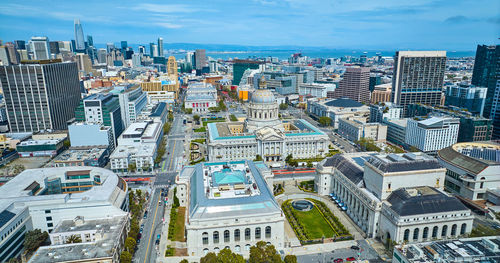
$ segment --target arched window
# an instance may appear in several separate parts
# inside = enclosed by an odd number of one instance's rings
[[[219,242],[219,233],[218,231],[214,231],[213,234],[213,242],[214,244],[218,244]]]
[[[230,242],[230,232],[229,230],[225,230],[224,233],[224,241],[225,243]]]
[[[240,241],[240,231],[241,230],[238,229],[234,230],[234,241]]]
[[[267,113],[264,113],[264,118],[267,119]]]
[[[206,248],[204,249],[203,250],[204,255],[207,255],[209,250]]]
[[[270,226],[266,226],[265,231],[265,235],[266,239],[272,238],[271,237],[271,228]]]
[[[250,228],[246,228],[245,231],[245,240],[250,240],[251,238],[251,232]]]
[[[250,251],[250,246],[251,248],[250,244],[246,244],[245,246],[245,250],[248,251]]]
[[[403,239],[404,241],[408,241],[409,237],[410,231],[411,230],[407,229],[404,231],[404,235]]]
[[[447,227],[448,229],[447,225],[444,225],[442,229],[441,237],[446,237],[447,235]]]
[[[463,223],[461,226],[460,235],[464,235],[466,231],[466,227],[467,227],[466,223]]]
[[[429,228],[427,227],[426,226],[423,230],[423,239],[427,239],[428,237]]]
[[[260,239],[261,237],[261,229],[262,228],[258,227],[256,228],[255,229],[255,239]]]
[[[438,230],[438,226],[434,226],[433,229],[432,234],[432,238],[437,238]]]
[[[259,113],[259,119],[262,119],[262,113]]]
[[[455,236],[457,231],[457,225],[455,224],[453,224],[451,230],[451,236]]]
[[[203,245],[207,245],[208,243],[208,238],[209,240],[208,234],[209,233],[206,232],[202,233],[202,241]]]
[[[214,250],[215,253],[218,254],[220,250],[219,247],[215,247]]]
[[[241,251],[241,247],[238,245],[236,245],[234,251],[238,253],[239,252]]]
[[[419,234],[419,228],[415,228],[413,232],[413,240],[418,240]]]

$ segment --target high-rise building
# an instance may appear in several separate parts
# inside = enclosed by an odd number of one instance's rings
[[[76,55],[76,59],[79,71],[79,75],[80,77],[88,75],[90,73],[92,73],[92,63],[88,55],[87,54],[79,53],[77,54]]]
[[[492,107],[493,100],[497,83],[500,78],[500,45],[493,45],[489,46],[485,45],[478,45],[477,48],[471,84],[478,86],[488,88],[487,93],[485,105],[483,113],[485,118],[490,118]]]
[[[159,37],[157,42],[158,44],[157,43],[158,47],[157,45],[158,51],[158,56],[163,57],[164,57],[164,53],[163,38]]]
[[[158,49],[157,44],[151,43],[150,42],[150,47],[151,57],[158,57]]]
[[[433,106],[440,105],[442,96],[444,77],[446,65],[446,51],[397,51],[394,60],[394,68],[392,92],[392,102],[403,107],[403,113],[406,117],[406,106],[413,103],[419,103]]]
[[[4,46],[0,46],[0,65],[10,66],[11,62],[7,48]]]
[[[106,49],[105,49],[102,48],[97,51],[97,59],[99,63],[106,63]]]
[[[25,50],[26,48],[26,42],[23,40],[16,40],[14,41],[15,47],[18,50]]]
[[[174,78],[176,79],[178,75],[178,68],[176,60],[174,56],[169,56],[167,63],[167,69],[168,75],[176,77]]]
[[[260,66],[261,62],[252,60],[243,60],[235,59],[233,65],[233,80],[232,84],[235,85],[239,85],[242,77],[246,69],[259,69],[259,64]]]
[[[495,139],[500,139],[500,79],[498,79],[496,83],[496,86],[494,96],[492,102],[492,106],[490,116],[493,122],[493,127],[494,125],[493,132],[493,136],[491,136]]]
[[[356,101],[364,103],[370,103],[370,93],[369,89],[370,79],[370,67],[348,67],[343,75],[343,79],[339,82],[339,86],[334,92],[334,98],[349,98]]]
[[[49,39],[46,37],[32,37],[30,41],[29,42],[29,48],[32,60],[46,60],[50,59],[50,50]]]
[[[91,35],[87,35],[87,44],[89,47],[93,47],[94,45],[93,41],[93,37]]]
[[[49,43],[50,49],[50,53],[53,58],[55,58],[56,55],[60,53],[59,45],[59,41],[50,41]]]
[[[132,60],[132,67],[139,67],[141,66],[141,62],[142,54],[138,53],[139,54],[132,54],[131,58]]]
[[[127,41],[121,41],[121,48],[123,54],[127,49],[128,45]]]
[[[139,45],[138,50],[140,54],[146,54],[146,50],[145,46],[141,45]]]
[[[115,145],[117,139],[124,129],[124,126],[121,114],[119,99],[111,94],[93,94],[82,99],[75,111],[75,120],[78,122],[84,122],[88,124],[101,124],[107,127],[111,127],[112,129]]]
[[[109,53],[113,50],[115,49],[114,43],[107,43],[107,53]]]
[[[202,70],[206,65],[207,64],[206,53],[205,49],[197,49],[195,52],[195,68],[198,70]]]
[[[13,64],[19,64],[20,62],[20,56],[18,52],[16,51],[15,44],[11,42],[7,42],[6,41],[5,46],[9,55],[10,62]]]
[[[408,120],[405,142],[409,145],[413,146],[424,152],[435,152],[452,145],[457,142],[459,130],[460,120],[449,116],[435,117],[434,116],[429,118],[412,118]]]
[[[78,52],[83,52],[85,49],[85,42],[83,30],[82,26],[79,19],[75,19],[74,22],[75,40],[75,51]]]
[[[67,121],[74,117],[74,111],[80,100],[80,86],[78,76],[78,70],[76,62],[66,63],[62,63],[58,60],[46,61],[42,64],[38,63],[23,64],[12,66],[0,66],[0,80],[2,85],[9,123],[10,132],[33,132],[50,129],[55,130],[63,130],[67,128]],[[16,81],[21,78],[24,81]]]

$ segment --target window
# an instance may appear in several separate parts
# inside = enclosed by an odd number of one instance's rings
[[[203,254],[206,255],[207,255],[209,250],[206,248],[204,249],[203,250]]]
[[[245,231],[245,240],[250,240],[251,238],[251,232],[250,228],[246,228]]]
[[[202,241],[203,245],[207,245],[208,243],[208,233],[206,232],[205,231],[202,235]]]
[[[453,224],[451,230],[451,236],[455,236],[456,234],[457,229],[457,225],[455,224]]]
[[[261,237],[261,228],[259,227],[258,226],[255,230],[255,237],[256,239],[260,239]]]
[[[236,245],[234,251],[238,253],[239,252],[241,251],[241,247],[238,245]]]
[[[225,230],[224,233],[224,242],[226,243],[230,242],[230,232],[229,230]]]
[[[388,188],[390,191],[391,187],[391,183],[388,184]]]
[[[220,232],[217,231],[213,232],[213,242],[214,244],[218,244],[219,242],[219,233]]]
[[[463,223],[461,226],[460,234],[463,235],[465,234],[467,225],[465,224],[467,223]]]
[[[52,221],[52,217],[51,216],[47,216],[49,217],[46,217],[46,221]]]
[[[251,248],[250,244],[246,244],[245,246],[245,250],[248,251],[250,251],[250,246]]]
[[[241,230],[238,229],[234,230],[234,241],[240,241],[240,231]]]
[[[413,240],[418,240],[419,234],[419,228],[415,228],[417,229],[414,229],[413,234]]]
[[[47,227],[53,227],[53,223],[47,223]]]
[[[266,239],[271,238],[271,227],[269,226],[268,225],[265,229],[265,237],[268,238]]]
[[[446,237],[447,235],[447,225],[444,225],[442,229],[441,237]]]
[[[427,227],[425,227],[423,231],[423,239],[427,239],[428,237],[429,228]]]
[[[219,247],[215,247],[214,250],[215,253],[218,254],[220,250]]]
[[[409,237],[410,231],[411,230],[407,229],[404,231],[404,235],[403,239],[404,241],[408,241]]]
[[[51,213],[51,210],[45,210],[45,214]]]

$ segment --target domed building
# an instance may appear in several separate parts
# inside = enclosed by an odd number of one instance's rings
[[[279,117],[279,106],[272,92],[266,88],[266,84],[265,79],[261,79],[259,83],[259,88],[252,94],[247,107],[247,119],[243,122],[207,123],[207,129],[208,137],[207,141],[208,149],[208,157],[209,161],[227,161],[247,159],[254,160],[258,154],[265,162],[282,162],[290,154],[295,158],[310,158],[319,156],[323,156],[328,152],[329,138],[327,134],[305,120],[300,119],[281,121]]]
[[[259,83],[259,89],[258,89],[252,93],[250,102],[248,106],[246,125],[246,129],[250,131],[256,130],[260,128],[267,127],[273,127],[279,129],[283,129],[281,122],[279,118],[279,106],[272,92],[266,88],[266,84],[265,80],[263,76]]]

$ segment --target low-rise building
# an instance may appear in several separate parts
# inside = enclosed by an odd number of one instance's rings
[[[387,83],[385,84],[381,84],[374,86],[374,90],[371,93],[370,101],[372,104],[385,103],[389,102],[391,101],[392,83]]]
[[[382,123],[384,120],[399,119],[401,118],[402,114],[402,108],[399,106],[395,105],[390,102],[388,102],[384,103],[374,104],[370,105],[370,122],[378,122]]]
[[[0,261],[6,261],[10,258],[18,256],[22,250],[24,239],[24,234],[28,231],[35,229],[52,232],[59,223],[65,220],[72,220],[78,216],[85,216],[86,220],[90,220],[118,216],[126,216],[128,209],[128,188],[125,181],[109,170],[95,167],[59,167],[55,168],[30,169],[24,171],[0,187],[0,214],[2,219],[0,227]]]
[[[109,152],[107,148],[76,148],[72,147],[72,148],[65,151],[58,155],[53,159],[45,166],[50,167],[59,167],[78,166],[82,166],[103,167],[107,164]]]
[[[334,90],[325,85],[324,85],[316,83],[309,83],[311,84],[305,83],[299,84],[298,93],[298,94],[303,96],[308,95],[319,98],[326,98],[327,96],[327,91],[332,90]]]
[[[185,205],[187,220],[186,226],[187,250],[189,256],[201,257],[210,252],[217,253],[224,248],[230,248],[233,252],[248,257],[250,252],[250,247],[261,241],[271,244],[279,251],[284,248],[284,225],[285,217],[274,197],[271,189],[268,184],[270,177],[266,183],[266,176],[272,176],[263,163],[255,163],[251,161],[236,161],[232,162],[209,162],[185,167],[175,179],[178,186],[177,196],[180,201],[181,206]]]
[[[484,87],[476,87],[472,85],[465,83],[458,83],[460,84],[448,85],[446,86],[445,95],[445,106],[455,106],[461,109],[465,109],[475,115],[483,116],[483,111],[486,100],[486,97],[488,88]]]
[[[186,94],[184,104],[186,109],[192,109],[193,113],[201,113],[201,114],[209,112],[209,108],[217,107],[217,92],[215,88],[211,84],[205,83],[194,83],[189,85]]]
[[[335,129],[338,128],[339,119],[343,118],[354,117],[369,117],[370,111],[369,106],[363,104],[359,102],[346,98],[339,98],[341,99],[327,100],[312,99],[307,101],[307,111],[312,114],[321,117],[325,116],[332,119],[332,124]]]
[[[406,138],[406,131],[408,120],[408,118],[404,118],[400,119],[388,119],[383,121],[384,124],[387,125],[387,140],[395,144],[402,146],[406,144],[405,142]]]
[[[451,263],[462,262],[466,263],[483,262],[496,262],[500,256],[500,238],[497,236],[493,236],[489,237],[465,238],[443,240],[445,241],[432,241],[419,243],[398,245],[394,247],[392,263],[413,263],[432,262]]]
[[[492,142],[472,142],[468,143],[458,143],[440,150],[437,156],[442,166],[446,168],[446,181],[445,186],[446,190],[469,200],[485,200],[488,189],[496,189],[500,188],[500,145]]]
[[[111,169],[115,172],[119,172],[123,173],[129,171],[129,165],[133,163],[135,171],[150,171],[154,166],[154,160],[156,157],[156,145],[152,144],[144,144],[140,145],[119,145],[113,152],[110,156]]]
[[[111,127],[107,127],[100,124],[77,123],[73,123],[68,126],[68,132],[70,140],[71,147],[99,147],[103,146],[107,148],[111,151],[116,147],[115,141]]]
[[[339,124],[337,133],[343,137],[351,141],[355,142],[360,140],[361,138],[372,139],[377,142],[381,142],[386,140],[387,132],[387,126],[376,122],[366,123],[366,118],[343,118],[339,120]]]
[[[63,149],[66,138],[62,139],[54,139],[34,140],[32,139],[21,142],[15,147],[20,157],[48,156],[52,157],[57,155]]]
[[[443,116],[444,117],[416,118],[410,118],[407,125],[405,141],[407,144],[415,147],[424,152],[435,152],[452,145],[457,142],[460,122],[458,118]]]
[[[72,220],[64,220],[59,223],[49,235],[52,245],[39,247],[29,260],[28,263],[65,262],[120,262],[120,255],[123,250],[126,237],[129,230],[129,222],[127,214],[105,218],[88,220],[83,216],[79,216]],[[69,238],[80,237],[81,243],[69,243]]]

